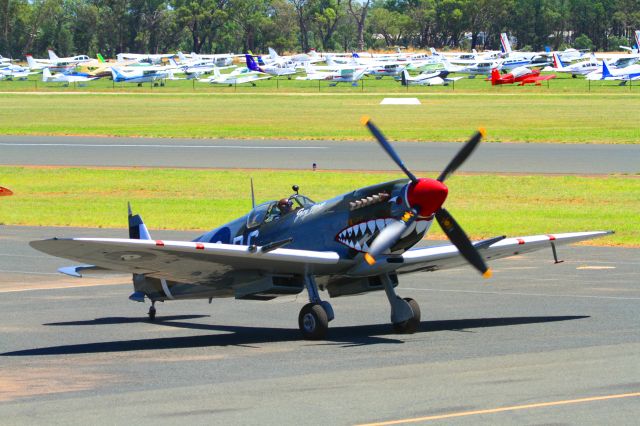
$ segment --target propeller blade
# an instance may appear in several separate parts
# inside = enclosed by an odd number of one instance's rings
[[[482,138],[486,135],[486,131],[481,127],[465,144],[456,155],[450,162],[446,167],[441,174],[437,179],[438,181],[443,182],[454,172],[463,164],[476,147]]]
[[[375,264],[375,257],[391,247],[397,242],[408,227],[412,224],[416,217],[415,213],[411,211],[407,211],[401,219],[395,221],[384,228],[373,241],[370,247],[369,252],[364,255],[365,259],[369,265]]]
[[[483,277],[488,278],[492,277],[492,272],[490,268],[488,268],[484,261],[463,230],[450,213],[446,209],[440,208],[435,214],[435,216],[442,229],[449,239],[457,248],[463,257],[473,266],[482,273]]]
[[[398,166],[410,179],[414,183],[418,181],[415,175],[412,174],[406,167],[396,152],[390,144],[385,137],[380,131],[370,120],[366,115],[361,118],[361,123],[367,127],[377,140],[382,147],[391,158]]]

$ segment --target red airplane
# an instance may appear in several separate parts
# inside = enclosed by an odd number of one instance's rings
[[[539,70],[532,70],[526,67],[516,67],[509,73],[502,75],[499,72],[497,68],[492,69],[491,78],[486,80],[491,81],[492,85],[511,84],[519,82],[521,86],[527,84],[532,84],[541,85],[541,81],[552,79],[557,76],[554,74],[541,76]]]

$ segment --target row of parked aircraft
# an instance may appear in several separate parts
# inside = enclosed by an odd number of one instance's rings
[[[96,60],[84,55],[60,58],[50,49],[48,59],[37,59],[27,54],[27,66],[19,66],[0,56],[0,79],[27,79],[30,75],[41,72],[43,81],[80,84],[102,77],[111,77],[115,83],[149,83],[162,84],[166,80],[193,79],[203,83],[227,85],[252,84],[259,80],[283,76],[291,78],[298,73],[297,80],[319,80],[356,85],[364,76],[391,77],[406,85],[444,85],[464,77],[450,77],[451,73],[467,75],[472,78],[483,74],[493,84],[538,84],[556,75],[540,75],[540,70],[586,76],[590,80],[633,80],[640,77],[640,65],[634,65],[640,58],[639,49],[622,46],[629,53],[600,55],[572,49],[555,52],[533,52],[513,51],[508,36],[504,32],[501,37],[502,50],[456,54],[438,52],[432,48],[430,53],[404,53],[399,50],[391,54],[319,54],[313,51],[308,54],[282,56],[269,47],[269,55],[254,55],[250,52],[244,55],[224,54],[215,55],[183,54],[118,54],[116,62],[108,62],[98,53]],[[233,61],[239,57],[244,57],[245,67],[237,67]],[[640,46],[640,31],[635,31],[636,44]]]

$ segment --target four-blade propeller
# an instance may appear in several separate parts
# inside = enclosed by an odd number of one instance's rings
[[[418,216],[423,217],[429,217],[434,216],[449,239],[456,247],[464,258],[487,278],[491,277],[492,273],[463,230],[450,213],[442,207],[448,193],[448,189],[443,182],[462,165],[474,150],[485,134],[484,129],[479,129],[466,143],[445,168],[437,179],[423,178],[417,178],[404,164],[401,159],[379,129],[372,123],[368,117],[363,117],[362,122],[371,132],[385,151],[398,166],[409,178],[411,182],[408,184],[406,201],[408,208],[400,219],[394,221],[381,230],[370,246],[369,251],[364,257],[369,264],[373,265],[376,257],[396,244],[406,230],[411,226]]]

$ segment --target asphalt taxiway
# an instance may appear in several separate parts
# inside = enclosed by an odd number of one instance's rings
[[[341,141],[234,140],[74,137],[0,136],[0,165],[105,166],[127,167],[132,166],[153,167],[308,169],[315,163],[320,170],[396,170],[392,162],[373,140],[357,142]],[[640,145],[569,144],[484,143],[461,168],[461,172],[590,174],[640,173]],[[460,148],[460,144],[431,142],[394,142],[394,147],[412,171],[441,171]]]
[[[640,258],[636,249],[571,246],[558,250],[565,262],[554,266],[550,250],[494,262],[495,277],[487,282],[469,268],[402,276],[399,294],[417,299],[422,309],[422,330],[412,335],[394,335],[388,322],[389,309],[383,292],[331,300],[336,313],[327,341],[300,341],[296,318],[306,295],[263,302],[225,300],[160,303],[156,324],[145,320],[147,306],[127,300],[132,289],[129,276],[72,279],[55,273],[56,268],[70,262],[35,252],[27,244],[29,240],[59,236],[125,236],[126,231],[0,226],[0,417],[2,424],[157,423],[226,424],[353,424],[393,421],[447,424],[636,424],[640,411]],[[195,233],[151,232],[162,239],[187,239]]]

